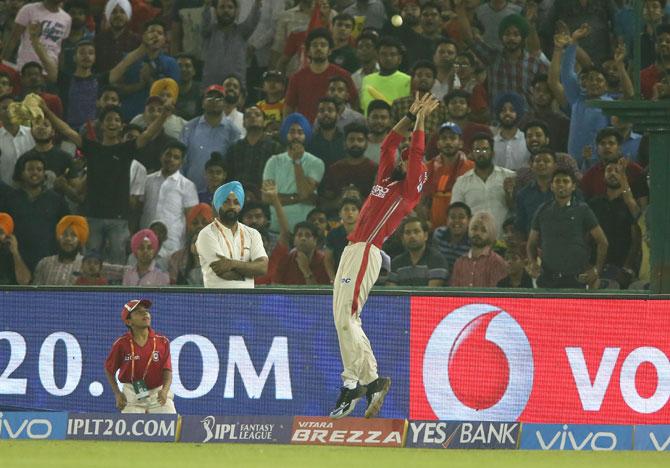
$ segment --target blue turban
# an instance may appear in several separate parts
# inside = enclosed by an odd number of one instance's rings
[[[296,123],[301,126],[305,134],[305,144],[308,144],[310,142],[312,135],[312,128],[308,120],[302,114],[298,113],[292,113],[285,118],[282,123],[280,129],[280,136],[283,142],[287,142],[287,135],[289,131],[291,126]]]
[[[236,197],[240,204],[240,208],[244,206],[245,196],[244,190],[242,184],[237,181],[231,181],[221,186],[216,190],[214,194],[212,203],[216,213],[218,213],[220,208],[224,203],[230,194],[233,193]]]
[[[521,95],[514,92],[508,92],[497,95],[493,106],[495,114],[494,118],[498,118],[504,104],[510,103],[514,109],[517,115],[516,123],[518,123],[524,116],[526,112],[526,99]]]

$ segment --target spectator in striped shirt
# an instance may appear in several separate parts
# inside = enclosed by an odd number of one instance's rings
[[[465,11],[465,6],[462,1],[456,10],[460,19],[461,32],[465,41],[482,62],[488,65],[489,96],[494,97],[502,93],[514,91],[524,96],[529,100],[533,77],[539,73],[547,73],[549,62],[540,49],[540,41],[534,24],[535,20],[535,12],[528,12],[526,18],[517,14],[508,15],[500,23],[498,34],[503,46],[502,53],[491,47],[481,38],[474,35],[472,26]]]
[[[468,205],[462,202],[454,202],[447,208],[447,225],[436,228],[432,237],[432,246],[444,256],[447,262],[448,271],[452,273],[454,265],[458,258],[466,254],[470,248],[470,241],[468,235],[468,227],[472,214],[471,210]]]

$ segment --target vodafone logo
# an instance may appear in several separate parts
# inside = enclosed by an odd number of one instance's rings
[[[447,315],[435,328],[426,346],[423,364],[423,380],[427,400],[438,419],[480,421],[514,421],[520,416],[527,403],[532,389],[534,368],[532,352],[527,336],[515,319],[498,307],[487,304],[471,304],[459,308]]]

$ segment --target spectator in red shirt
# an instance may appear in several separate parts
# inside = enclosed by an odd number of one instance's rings
[[[294,248],[289,251],[287,245],[280,241],[277,247],[281,252],[274,251],[273,255],[280,255],[281,259],[277,263],[277,269],[273,278],[273,283],[278,284],[306,285],[319,284],[330,284],[330,280],[325,266],[324,253],[317,248],[319,237],[318,229],[312,224],[305,221],[295,224],[293,242]]]
[[[453,271],[450,281],[450,286],[463,287],[495,287],[508,273],[508,266],[504,259],[494,252],[492,247],[497,237],[496,221],[490,213],[482,211],[475,214],[470,221],[469,230],[469,237],[472,246],[468,253],[462,256],[455,262]]]
[[[605,195],[607,191],[605,180],[605,167],[610,162],[615,162],[624,159],[625,163],[625,172],[634,197],[642,209],[647,205],[649,192],[643,168],[634,162],[626,161],[621,154],[620,147],[623,137],[614,127],[607,127],[600,130],[596,137],[596,143],[599,162],[585,173],[581,181],[581,188],[584,196],[587,201],[596,196]]]
[[[431,229],[446,225],[448,208],[451,202],[451,192],[458,177],[474,167],[474,163],[462,150],[463,146],[462,131],[458,125],[452,122],[445,122],[440,126],[437,138],[437,146],[439,153],[427,163],[428,179],[423,194],[423,202],[430,210]]]
[[[129,331],[115,341],[104,365],[106,377],[116,401],[116,407],[124,413],[152,413],[175,414],[176,412],[170,387],[172,382],[172,372],[169,340],[164,336],[157,334],[151,327],[151,314],[149,309],[153,303],[146,299],[128,301],[121,310],[121,319]],[[117,370],[119,371],[119,380],[123,385],[123,390],[119,390],[115,377]]]
[[[103,259],[101,254],[96,251],[91,251],[84,255],[81,264],[81,270],[75,282],[75,285],[86,286],[103,286],[108,285],[108,279],[102,275]]]
[[[647,99],[652,99],[655,84],[661,81],[665,74],[670,73],[670,24],[660,24],[656,30],[656,62],[648,67],[642,70],[640,74],[640,85],[642,95]]]
[[[364,156],[368,145],[368,128],[364,125],[353,123],[345,126],[345,157],[331,165],[326,171],[321,188],[322,206],[326,211],[337,209],[339,201],[338,196],[342,187],[349,183],[353,184],[366,196],[370,193],[377,173],[377,164]]]
[[[471,152],[472,138],[476,133],[485,133],[493,136],[490,127],[473,121],[471,114],[471,108],[469,103],[471,96],[469,92],[459,89],[450,92],[445,96],[443,102],[447,109],[447,114],[448,120],[455,123],[462,130],[463,150],[467,153]],[[434,157],[438,154],[437,143],[438,135],[435,133],[426,145],[426,158],[430,159]]]
[[[343,76],[347,81],[351,102],[354,106],[358,99],[358,95],[350,75],[347,71],[336,65],[330,63],[328,57],[334,42],[329,31],[323,28],[313,29],[309,34],[305,42],[309,64],[298,71],[290,79],[286,96],[285,116],[295,112],[302,113],[312,124],[316,117],[319,98],[326,95],[330,77],[337,75]]]
[[[0,63],[0,96],[8,94],[14,95],[18,95],[20,90],[20,76],[15,70],[8,66]]]

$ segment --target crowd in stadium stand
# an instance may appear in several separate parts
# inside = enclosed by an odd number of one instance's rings
[[[635,42],[635,13],[627,0],[239,0],[5,0],[0,7],[0,284],[169,286],[204,284],[195,242],[201,229],[213,221],[212,195],[220,185],[236,179],[243,184],[247,198],[239,221],[260,231],[270,259],[268,273],[255,284],[331,284],[359,211],[373,189],[383,138],[407,112],[416,94],[431,93],[442,101],[426,123],[426,182],[421,203],[383,247],[390,260],[379,279],[379,285],[532,288],[649,288],[648,137],[629,123],[608,115],[587,101],[631,99],[635,92],[630,74]],[[643,0],[640,88],[644,100],[670,99],[670,7],[665,0]],[[286,154],[287,128],[298,122],[306,150],[297,161]]]

